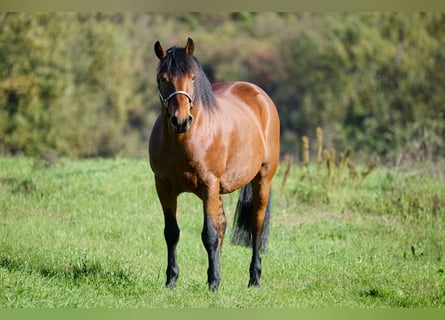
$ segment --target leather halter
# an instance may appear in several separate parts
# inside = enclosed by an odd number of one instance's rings
[[[169,108],[168,107],[169,100],[175,96],[176,95],[181,94],[185,95],[188,99],[190,104],[190,107],[193,107],[193,100],[189,93],[187,93],[186,91],[182,91],[180,90],[172,93],[166,98],[164,98],[161,92],[159,86],[158,89],[158,93],[160,97],[160,99],[165,109]]]

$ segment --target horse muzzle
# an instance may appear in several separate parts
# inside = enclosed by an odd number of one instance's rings
[[[188,115],[185,119],[181,119],[174,115],[170,117],[170,123],[174,131],[178,134],[187,132],[191,125],[193,121],[193,117],[192,115]]]

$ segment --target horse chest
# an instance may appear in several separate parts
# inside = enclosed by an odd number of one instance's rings
[[[186,192],[196,192],[201,184],[203,179],[202,174],[202,170],[200,165],[192,162],[190,159],[184,159],[183,156],[173,155],[168,161],[164,161],[163,168],[159,171],[162,171],[161,175],[167,180],[168,180],[174,189],[176,189],[177,193]]]

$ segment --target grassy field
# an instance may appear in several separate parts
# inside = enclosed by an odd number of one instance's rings
[[[192,195],[181,195],[179,203],[181,235],[178,251],[180,276],[176,290],[165,289],[166,248],[163,237],[163,219],[147,160],[122,159],[62,160],[48,167],[43,162],[27,158],[0,158],[0,307],[192,307],[196,308],[223,307],[445,307],[445,185],[443,177],[425,172],[391,170],[377,167],[362,181],[350,179],[345,170],[343,178],[329,181],[312,166],[304,169],[293,165],[288,173],[283,163],[274,182],[272,227],[268,252],[263,257],[262,289],[247,288],[250,250],[230,245],[231,226],[237,198],[236,193],[224,197],[228,226],[222,256],[222,280],[219,292],[214,294],[207,290],[206,280],[207,256],[201,241],[202,215],[201,203]]]

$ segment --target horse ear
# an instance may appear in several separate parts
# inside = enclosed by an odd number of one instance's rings
[[[187,41],[187,43],[185,47],[185,51],[187,55],[193,55],[194,48],[194,44],[193,40],[189,37]]]
[[[154,50],[156,54],[156,56],[160,59],[164,58],[166,56],[166,52],[164,48],[162,46],[159,41],[156,41],[155,45],[154,46]]]

